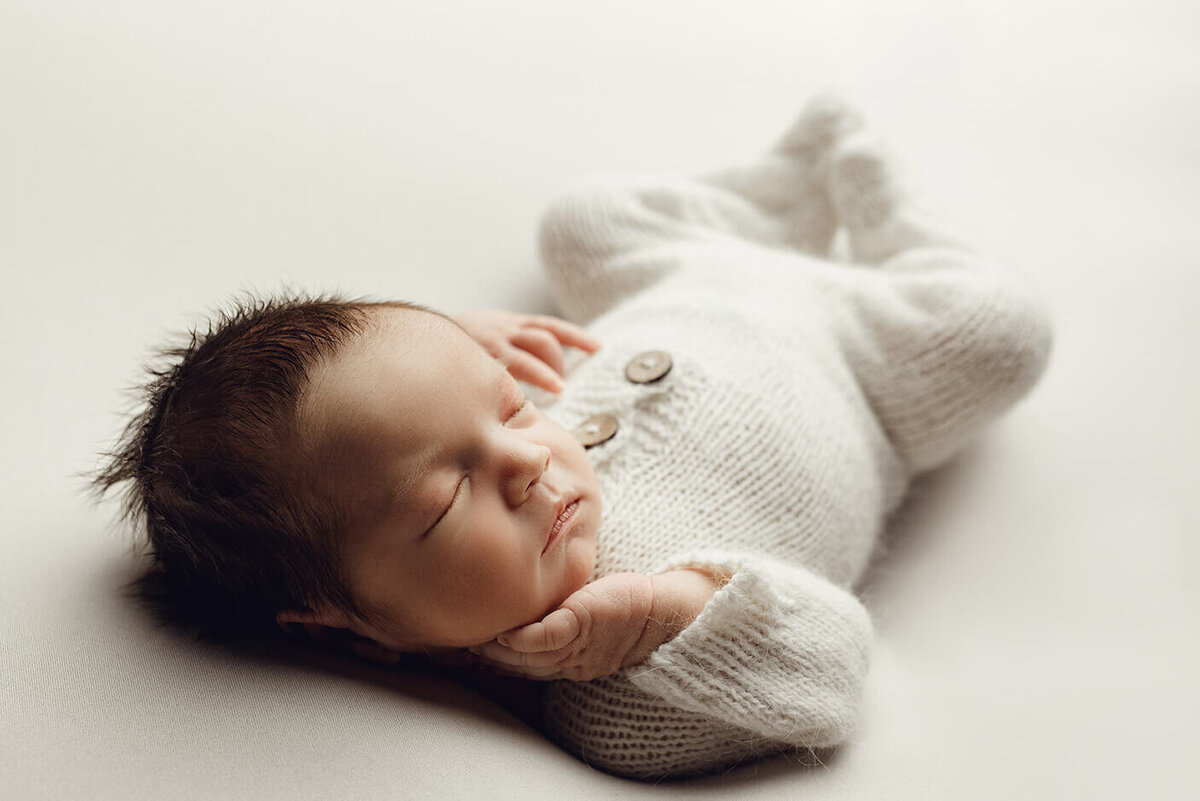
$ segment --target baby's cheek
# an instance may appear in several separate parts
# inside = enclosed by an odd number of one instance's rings
[[[496,575],[502,584],[495,599],[503,606],[505,614],[514,618],[513,626],[526,624],[540,619],[547,607],[547,590],[553,590],[553,583],[548,581],[544,573],[540,573],[536,564],[530,564],[528,555],[522,555],[522,560],[496,563],[506,565],[508,569],[502,570],[503,575]]]

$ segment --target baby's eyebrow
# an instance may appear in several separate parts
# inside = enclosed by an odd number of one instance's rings
[[[392,487],[390,505],[393,512],[412,524],[414,528],[419,525],[424,525],[425,521],[420,519],[424,510],[417,508],[419,491],[424,476],[429,475],[438,458],[440,448],[428,447],[424,456],[403,475]]]
[[[498,357],[492,357],[499,368],[493,386],[501,395],[507,395],[509,387],[515,387],[519,390],[520,386],[516,378],[514,378]]]
[[[499,357],[493,356],[492,360],[499,369],[496,372],[496,376],[492,386],[501,388],[507,385],[507,379],[511,377],[506,366]]]

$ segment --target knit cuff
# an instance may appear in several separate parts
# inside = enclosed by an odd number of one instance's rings
[[[671,564],[667,569],[702,567],[732,575],[727,583],[717,591],[693,623],[625,675],[636,687],[686,710],[706,714],[768,737],[806,747],[826,747],[844,742],[852,731],[866,670],[872,628],[866,611],[853,596],[808,570],[761,557],[703,554]]]

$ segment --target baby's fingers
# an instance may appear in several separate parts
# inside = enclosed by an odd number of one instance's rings
[[[601,345],[600,341],[589,335],[582,329],[562,319],[547,315],[535,315],[528,320],[527,324],[542,328],[553,334],[558,341],[565,345],[576,347],[587,352],[592,353],[599,349]]]
[[[525,672],[529,669],[556,669],[557,661],[561,654],[553,652],[536,652],[530,653],[518,652],[500,644],[496,641],[490,641],[473,647],[469,649],[494,667],[498,667]]]
[[[507,352],[502,360],[510,374],[517,379],[542,388],[548,391],[557,393],[563,390],[562,380],[552,368],[536,357],[524,350],[512,349]]]
[[[562,346],[549,331],[537,328],[530,327],[522,330],[510,337],[510,343],[532,354],[548,365],[557,373],[561,375],[563,371],[563,359]]]
[[[580,624],[575,612],[567,608],[559,608],[541,621],[533,623],[500,635],[497,641],[515,651],[525,653],[548,652],[557,651],[574,641],[580,632]]]

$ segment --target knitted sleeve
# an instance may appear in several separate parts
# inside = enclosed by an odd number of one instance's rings
[[[670,567],[705,566],[733,574],[689,627],[658,649],[643,664],[603,680],[583,683],[558,682],[552,692],[547,721],[551,736],[590,763],[609,772],[644,779],[701,774],[764,755],[797,748],[820,749],[845,743],[854,728],[873,627],[865,610],[853,596],[810,571],[761,557],[699,554]]]
[[[740,198],[698,181],[656,176],[595,180],[558,199],[545,214],[540,231],[540,248],[549,287],[563,316],[584,324],[626,298],[654,284],[679,266],[676,256],[661,245],[728,235],[734,231],[754,229],[755,215],[751,206]]]

